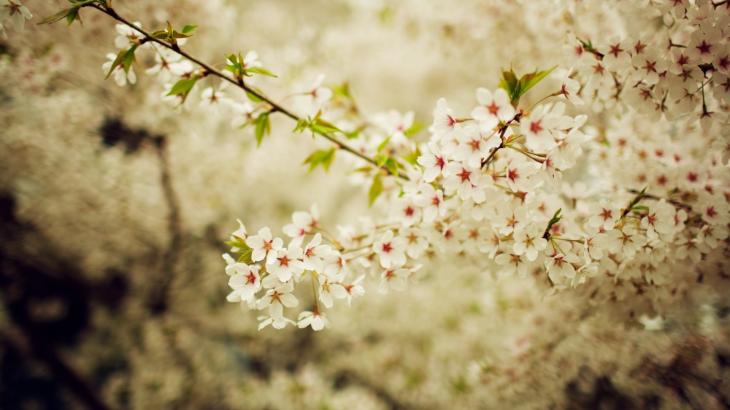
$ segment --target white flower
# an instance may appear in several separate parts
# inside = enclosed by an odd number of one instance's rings
[[[433,117],[434,117],[432,125],[429,129],[433,134],[445,137],[450,136],[453,131],[458,127],[458,121],[454,116],[452,110],[449,108],[445,99],[442,98],[437,101],[436,107],[433,112]]]
[[[405,238],[407,244],[406,247],[406,252],[409,257],[414,259],[419,257],[428,249],[429,245],[428,241],[419,228],[408,228],[401,233],[402,237]]]
[[[421,155],[418,157],[417,162],[424,168],[422,177],[425,182],[429,183],[435,180],[442,172],[446,163],[444,155],[438,145],[438,144],[431,142],[425,146]]]
[[[322,243],[322,238],[321,234],[317,233],[303,249],[302,259],[305,269],[311,270],[316,272],[323,273],[325,268],[325,259],[333,255],[340,255],[330,246]]]
[[[253,302],[255,298],[255,295],[261,287],[261,283],[259,271],[259,267],[255,265],[236,264],[231,266],[234,273],[230,276],[228,284],[233,290],[227,297],[228,302],[236,302],[240,301],[245,302]],[[228,272],[228,268],[225,270]]]
[[[283,240],[279,238],[273,238],[270,230],[267,226],[259,230],[257,234],[246,238],[246,243],[252,250],[251,258],[253,262],[258,262],[264,260],[270,254],[274,254],[283,249]]]
[[[425,223],[429,223],[446,214],[447,209],[444,200],[442,191],[439,189],[435,189],[431,184],[422,184],[419,189],[419,192],[416,197],[415,202],[417,205],[423,209],[423,220]]]
[[[301,237],[312,233],[317,226],[319,215],[318,208],[315,203],[311,208],[310,212],[300,211],[294,212],[292,216],[292,223],[284,226],[283,231],[286,235],[292,238]]]
[[[575,255],[569,254],[566,255],[559,252],[555,252],[546,259],[545,263],[549,276],[553,283],[562,283],[566,279],[574,279],[576,272],[573,262],[577,262]]]
[[[547,247],[547,240],[542,237],[544,232],[542,228],[534,223],[514,232],[514,239],[513,252],[518,255],[525,255],[529,261],[533,261],[537,259],[538,253]]]
[[[359,297],[364,295],[365,291],[361,283],[365,277],[360,275],[356,280],[349,284],[344,284],[343,286],[347,294],[346,298],[349,306],[350,306],[353,297]]]
[[[537,173],[538,169],[533,163],[522,159],[511,161],[506,165],[504,178],[510,189],[514,192],[528,192],[534,188],[538,183],[538,178],[530,178]]]
[[[505,123],[512,119],[515,115],[515,111],[511,104],[509,97],[504,89],[500,88],[493,93],[483,87],[476,90],[476,96],[479,106],[472,111],[471,115],[479,124],[482,130],[487,133],[492,133],[495,127],[501,123]]]
[[[399,236],[394,236],[393,230],[388,230],[377,240],[373,244],[372,251],[379,256],[380,263],[383,268],[387,268],[398,267],[404,265],[406,261],[406,256],[405,252],[406,248],[406,243],[405,239]]]
[[[443,184],[446,194],[450,195],[457,191],[459,196],[463,200],[473,199],[475,203],[480,203],[486,201],[485,190],[480,187],[484,184],[485,179],[479,168],[473,168],[466,164],[458,162],[449,162],[444,169],[444,179]]]
[[[268,253],[266,260],[266,267],[268,272],[279,279],[282,282],[287,282],[294,276],[301,274],[305,268],[305,264],[301,259],[303,255],[302,250],[297,243],[291,243],[286,249],[273,250]]]
[[[155,54],[155,64],[146,70],[147,75],[158,75],[161,82],[165,83],[172,82],[174,79],[188,75],[193,72],[195,68],[192,62],[186,59],[175,52],[166,48],[154,44]]]
[[[343,299],[348,297],[348,292],[342,284],[338,283],[330,282],[328,278],[322,275],[318,276],[319,284],[319,299],[326,308],[332,308],[334,299]]]
[[[313,115],[324,108],[325,104],[327,104],[332,97],[333,93],[330,89],[322,85],[325,78],[324,74],[319,74],[308,90],[304,93],[303,93],[306,98],[307,112]]]
[[[620,216],[619,210],[607,204],[600,205],[596,204],[591,206],[590,214],[588,215],[587,226],[596,230],[609,230],[613,228]]]
[[[142,38],[142,35],[135,29],[124,24],[116,24],[117,37],[115,39],[115,46],[119,49],[126,49],[131,45],[138,44]],[[134,22],[133,25],[139,28],[143,28],[140,22]]]
[[[287,323],[292,322],[284,317],[284,307],[291,308],[298,306],[298,301],[292,293],[294,286],[290,281],[286,283],[282,283],[275,287],[268,289],[263,297],[256,302],[256,306],[259,310],[268,309],[268,316],[259,317],[260,322],[259,331],[270,324],[275,328],[278,329],[285,327]]]
[[[480,168],[482,160],[488,157],[492,150],[500,145],[500,138],[495,134],[483,134],[477,128],[473,127],[464,127],[464,131],[459,138],[459,145],[453,153],[453,158],[464,163],[472,168]]]
[[[22,4],[19,0],[0,0],[0,24],[7,19],[10,19],[17,30],[23,30],[25,25],[25,21],[31,19],[32,15],[28,8]],[[2,25],[0,25],[0,31],[3,31]]]
[[[226,96],[225,91],[227,83],[222,83],[217,87],[208,87],[203,90],[201,94],[201,105],[205,107],[217,107],[225,105],[229,105],[232,101]]]
[[[507,277],[512,276],[516,273],[520,276],[527,276],[530,264],[524,255],[520,255],[509,253],[500,253],[494,258],[495,262],[503,268],[497,273],[501,277]]]
[[[300,328],[305,328],[309,326],[315,331],[319,331],[327,327],[329,322],[324,314],[318,311],[304,311],[299,314],[297,326]]]
[[[401,292],[407,288],[408,280],[412,275],[415,272],[421,267],[417,266],[415,267],[389,268],[382,272],[379,290],[382,293],[386,293],[390,288]]]
[[[402,144],[408,141],[408,137],[404,134],[414,125],[414,112],[410,111],[404,114],[394,110],[392,110],[384,114],[376,115],[374,119],[375,121],[390,139],[390,142],[394,144]]]

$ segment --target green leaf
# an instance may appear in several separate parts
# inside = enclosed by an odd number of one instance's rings
[[[200,78],[196,76],[192,76],[194,77],[182,79],[175,83],[167,95],[170,96],[174,96],[178,95],[182,96],[183,103],[199,79]]]
[[[266,112],[261,114],[254,120],[255,128],[255,135],[257,143],[257,146],[261,146],[260,145],[264,137],[264,136],[270,134],[270,124],[269,117],[270,113]]]
[[[371,185],[369,189],[368,196],[369,206],[372,206],[376,200],[380,195],[383,191],[382,175],[379,171],[375,176]]]
[[[333,124],[325,120],[320,117],[321,113],[318,113],[315,117],[310,123],[309,126],[312,131],[316,133],[324,134],[328,134],[338,132],[343,132]]]
[[[502,71],[502,76],[498,86],[506,91],[511,100],[511,101],[515,101],[516,98],[518,98],[519,90],[519,81],[516,75],[512,69],[508,71]]]
[[[122,61],[122,65],[125,72],[128,72],[129,70],[132,66],[135,60],[135,53],[138,46],[136,45],[132,45],[128,51],[125,54]]]
[[[502,72],[502,77],[500,80],[499,87],[505,90],[510,98],[512,105],[516,107],[521,97],[551,73],[556,67],[554,67],[547,70],[540,71],[536,71],[524,75],[518,79],[517,76],[512,69]]]
[[[71,7],[73,8],[69,9],[68,13],[66,16],[66,18],[68,25],[71,25],[74,21],[78,19],[80,21],[79,11],[79,7]]]
[[[403,160],[413,165],[416,165],[418,157],[420,157],[421,153],[419,148],[417,146],[416,149],[413,151],[401,157]]]
[[[387,137],[379,144],[376,150],[377,153],[379,153],[386,147],[389,142],[391,138],[392,137]]]
[[[352,99],[352,95],[351,94],[349,84],[348,82],[344,82],[344,83],[332,86],[332,91],[335,96],[340,96],[350,100]]]
[[[71,10],[76,9],[76,7],[72,7],[60,11],[50,16],[48,16],[41,20],[38,24],[52,24],[57,22],[67,17]]]
[[[69,0],[72,6],[66,9],[64,9],[56,13],[41,20],[38,24],[53,24],[65,18],[70,26],[76,20],[82,21],[80,19],[79,10],[83,7],[91,5],[95,3],[99,3],[103,5],[106,5],[104,1],[100,0]]]
[[[400,165],[395,158],[388,158],[385,163],[384,165],[391,175],[398,175],[398,170],[400,166]]]
[[[311,154],[305,159],[304,164],[309,164],[309,168],[308,172],[313,171],[316,167],[321,165],[324,170],[328,171],[335,157],[336,150],[333,146],[333,148],[325,150],[325,149],[315,151]]]
[[[560,207],[554,214],[548,223],[548,224],[544,232],[543,237],[544,238],[546,239],[550,237],[550,231],[553,226],[554,225],[560,221],[562,217],[561,214],[562,209]]]
[[[107,80],[113,72],[117,67],[121,66],[124,71],[128,72],[135,60],[135,52],[138,46],[133,44],[129,49],[125,50],[120,50],[112,64],[106,76]]]
[[[240,252],[236,262],[239,262],[244,263],[249,265],[253,263],[252,258],[252,253],[253,249],[249,247],[247,247],[242,251]]]
[[[644,205],[636,205],[631,208],[631,209],[633,212],[640,213],[645,212],[649,212],[649,207]]]
[[[420,122],[414,121],[412,125],[408,129],[404,131],[404,135],[407,137],[411,137],[417,134],[424,129],[424,125]]]
[[[295,127],[293,131],[294,132],[300,133],[309,128],[309,124],[310,124],[309,120],[302,118],[297,121],[297,122]]]
[[[520,88],[520,97],[526,93],[537,84],[551,73],[556,67],[553,67],[547,70],[537,71],[525,75],[519,80]]]
[[[261,67],[253,67],[246,69],[244,74],[248,76],[252,75],[253,74],[258,74],[262,75],[276,78],[277,76],[270,71]]]
[[[198,26],[196,25],[185,25],[182,30],[182,33],[187,35],[189,36],[193,34],[196,30]]]
[[[265,101],[259,97],[255,94],[247,90],[245,90],[247,98],[252,102],[256,103],[260,103]]]

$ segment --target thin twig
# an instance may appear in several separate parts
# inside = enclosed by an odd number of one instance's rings
[[[129,27],[143,35],[145,42],[154,42],[186,58],[205,70],[206,75],[213,75],[223,80],[228,82],[270,105],[275,112],[279,112],[297,122],[303,119],[302,118],[283,106],[277,103],[257,90],[244,83],[242,80],[237,80],[230,77],[208,64],[184,51],[176,44],[172,44],[154,37],[149,33],[118,14],[115,10],[110,7],[105,7],[95,4],[87,6],[98,10],[119,22]],[[348,145],[331,134],[319,131],[312,130],[315,134],[325,138],[339,148],[383,170],[389,174],[408,180],[407,176],[400,172],[393,175],[387,167],[378,165],[376,161]]]

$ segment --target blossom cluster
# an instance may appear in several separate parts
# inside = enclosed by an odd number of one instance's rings
[[[294,323],[301,328],[309,326],[316,331],[321,330],[329,323],[324,309],[332,308],[335,300],[346,300],[349,306],[353,298],[364,295],[363,280],[365,275],[354,276],[358,270],[379,271],[381,279],[380,289],[384,292],[391,288],[403,290],[408,280],[420,267],[411,265],[412,259],[420,257],[428,244],[412,230],[405,230],[387,226],[375,227],[364,222],[362,227],[339,227],[336,238],[320,225],[318,208],[314,205],[310,212],[298,211],[293,214],[292,223],[283,227],[283,232],[291,239],[286,247],[282,238],[273,236],[270,228],[264,226],[254,235],[248,235],[245,226],[239,221],[240,227],[233,233],[229,242],[230,250],[237,258],[225,253],[223,257],[227,264],[226,271],[232,291],[227,298],[229,302],[240,302],[251,309],[265,310],[265,314],[259,317],[261,329],[269,325],[278,329]],[[313,308],[300,311],[295,322],[285,316],[284,309],[298,307],[299,301],[293,292],[301,282],[305,289],[311,284]]]
[[[609,108],[619,102],[654,117],[665,116],[670,119],[699,118],[705,127],[713,117],[727,117],[723,106],[727,106],[730,95],[730,46],[728,42],[730,22],[730,9],[726,2],[715,3],[709,0],[651,2],[643,7],[648,7],[647,12],[654,16],[661,28],[654,31],[645,31],[638,35],[632,33],[611,39],[593,42],[589,39],[578,38],[574,48],[575,74],[582,86],[581,93],[591,104],[596,111]]]
[[[700,1],[672,7],[664,23],[669,27],[650,38],[623,40],[606,49],[580,38],[573,67],[529,73],[520,77],[512,70],[503,72],[498,89],[477,88],[476,105],[467,115],[457,115],[443,98],[436,103],[427,141],[418,141],[419,127],[412,112],[363,113],[346,85],[326,86],[321,75],[308,90],[294,95],[297,115],[267,98],[256,86],[257,78],[275,75],[263,67],[256,52],[230,54],[220,72],[180,51],[197,27],[167,28],[148,35],[139,23],[117,25],[116,53],[110,53],[103,68],[120,85],[136,83],[135,56],[141,48],[153,48],[156,65],[145,70],[164,84],[163,98],[182,108],[195,95],[207,109],[233,115],[234,126],[252,126],[258,144],[271,132],[270,116],[281,113],[297,121],[294,132],[312,131],[335,145],[312,152],[305,163],[328,170],[339,150],[349,151],[356,167],[354,182],[368,188],[370,203],[388,214],[355,227],[341,227],[335,236],[318,226],[318,212],[297,212],[283,232],[292,239],[287,246],[266,227],[249,237],[242,223],[231,239],[231,250],[237,257],[226,255],[231,300],[268,313],[260,317],[260,327],[282,328],[291,323],[320,330],[329,322],[320,305],[330,309],[334,299],[349,299],[364,292],[360,284],[364,275],[380,276],[381,289],[401,289],[428,258],[466,258],[474,266],[497,275],[530,277],[555,291],[610,279],[617,285],[607,292],[611,298],[631,287],[640,294],[647,285],[659,288],[670,283],[686,259],[697,260],[726,244],[730,216],[727,173],[728,146],[720,112],[727,102],[722,86],[726,70],[726,8]],[[295,323],[283,310],[298,307],[297,285],[311,281],[314,307],[300,311]],[[532,104],[522,97],[544,79],[555,87]],[[694,96],[701,96],[701,115],[670,127],[668,122],[693,110]],[[680,133],[721,149],[706,155],[681,138]],[[601,122],[579,111],[587,100],[591,108],[611,114]],[[212,75],[220,82],[196,94],[195,85]],[[228,95],[231,84],[245,91],[245,101]],[[627,140],[622,134],[633,127],[646,138]],[[655,115],[649,118],[641,107],[650,96]],[[607,111],[617,99],[633,110]],[[665,150],[662,134],[676,133]],[[656,52],[660,44],[669,44],[669,54]],[[657,120],[650,126],[637,126],[648,118]],[[682,62],[671,67],[667,55]],[[584,168],[585,176],[571,171]]]

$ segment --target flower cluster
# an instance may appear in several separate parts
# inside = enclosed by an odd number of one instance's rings
[[[329,169],[337,152],[347,151],[353,161],[355,183],[367,188],[369,200],[382,213],[355,226],[341,226],[335,235],[320,227],[318,211],[297,212],[283,231],[291,240],[286,244],[266,227],[249,236],[242,223],[229,242],[234,256],[224,255],[232,291],[228,299],[265,312],[259,326],[281,328],[293,323],[320,331],[328,322],[323,309],[332,307],[335,299],[348,299],[363,293],[364,276],[378,276],[381,290],[402,289],[426,261],[463,259],[470,265],[499,277],[530,277],[553,292],[578,287],[593,289],[591,298],[619,299],[651,291],[656,300],[676,294],[683,266],[727,246],[730,193],[727,176],[728,145],[725,118],[727,103],[727,6],[700,0],[655,6],[664,11],[663,28],[651,36],[621,40],[604,46],[579,37],[571,67],[517,75],[513,70],[503,71],[497,89],[477,88],[475,106],[466,114],[457,114],[443,98],[437,101],[426,139],[412,112],[363,113],[346,84],[326,86],[322,76],[293,96],[294,110],[274,102],[257,87],[257,78],[275,75],[263,67],[256,52],[229,54],[221,71],[196,59],[180,49],[196,26],[147,32],[123,20],[117,27],[116,52],[103,67],[121,85],[135,82],[136,51],[153,47],[156,65],[146,70],[164,83],[164,98],[183,108],[193,93],[205,109],[234,115],[233,124],[252,128],[258,144],[271,132],[270,116],[280,114],[296,122],[294,132],[309,131],[327,144],[304,160],[312,168]],[[284,311],[299,306],[300,284],[311,285],[313,307],[300,310],[295,323]],[[555,87],[531,103],[523,96],[544,80]],[[229,91],[232,86],[243,90],[246,100],[236,100]],[[201,81],[218,81],[197,94],[194,87]],[[98,8],[119,21],[117,14],[104,2]],[[583,111],[585,104],[602,116]],[[684,115],[694,110],[699,116]]]
[[[725,111],[722,107],[727,105],[730,97],[730,46],[728,42],[730,13],[726,2],[715,3],[709,0],[686,1],[663,1],[646,3],[647,12],[655,16],[661,29],[637,36],[628,35],[594,43],[587,39],[579,38],[573,49],[576,73],[582,87],[581,95],[590,101],[596,111],[620,102],[644,113],[657,117],[665,116],[670,119],[686,117],[699,118],[704,126],[715,116],[726,117]]]
[[[284,227],[284,233],[292,239],[286,247],[282,238],[272,236],[271,230],[267,227],[262,228],[254,235],[248,235],[245,226],[239,221],[240,227],[232,235],[229,243],[236,260],[228,254],[222,255],[227,263],[226,271],[232,291],[227,298],[229,302],[240,302],[250,308],[265,311],[264,315],[259,317],[261,329],[269,325],[280,330],[290,323],[302,328],[310,326],[315,331],[321,330],[329,323],[323,308],[332,308],[335,300],[344,299],[350,304],[353,297],[361,296],[364,291],[360,284],[362,277],[352,280],[349,265],[352,260],[335,239],[327,240],[322,236],[331,238],[328,233],[320,228],[318,221],[319,216],[316,206],[309,212],[294,212],[292,223]],[[299,312],[296,322],[286,317],[284,309],[298,307],[299,301],[293,292],[300,282],[310,282],[313,300],[313,308]]]

